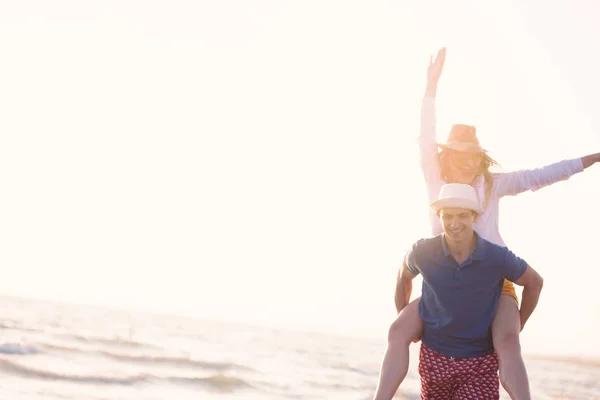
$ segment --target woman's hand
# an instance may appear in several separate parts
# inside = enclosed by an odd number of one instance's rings
[[[596,163],[600,163],[600,153],[595,153],[597,154],[592,154],[581,158],[584,170],[586,168],[587,168]]]
[[[445,60],[446,52],[446,48],[443,48],[438,51],[435,61],[431,56],[427,74],[428,84],[433,84],[437,85],[439,79],[442,72]]]
[[[427,72],[427,85],[425,93],[425,97],[435,97],[437,92],[437,87],[438,81],[442,72],[445,60],[446,50],[447,49],[443,48],[438,51],[435,61],[431,56],[429,66]]]

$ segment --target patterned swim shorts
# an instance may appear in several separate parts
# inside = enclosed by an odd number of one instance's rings
[[[483,356],[471,358],[452,358],[435,351],[421,344],[419,367],[419,371],[421,382],[421,400],[495,400],[499,399],[498,361],[495,352]]]

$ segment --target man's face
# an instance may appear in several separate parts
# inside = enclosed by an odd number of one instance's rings
[[[439,216],[443,226],[444,233],[453,241],[458,242],[470,239],[473,234],[473,225],[476,220],[476,216],[474,212],[468,209],[456,208],[445,208],[440,211]]]

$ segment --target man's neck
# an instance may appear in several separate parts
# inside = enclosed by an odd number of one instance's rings
[[[450,236],[443,234],[449,251],[458,263],[460,264],[466,260],[475,250],[477,243],[477,238],[475,234],[472,235],[471,238],[464,241],[458,242],[453,241],[448,237]]]

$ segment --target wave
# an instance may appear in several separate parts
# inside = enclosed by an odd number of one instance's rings
[[[567,356],[562,356],[558,355],[554,356],[529,355],[524,358],[537,361],[549,362],[574,365],[588,367],[596,368],[600,368],[600,358],[587,357]]]
[[[122,361],[147,364],[162,364],[166,365],[179,366],[208,369],[220,371],[234,369],[239,370],[252,371],[251,368],[237,364],[224,362],[214,362],[194,360],[186,357],[162,356],[139,355],[119,354],[103,351],[98,352],[108,358],[110,358]]]
[[[132,385],[154,381],[165,381],[176,384],[185,384],[202,386],[210,390],[225,393],[231,393],[237,390],[244,389],[251,389],[255,387],[242,379],[232,376],[220,374],[206,377],[161,377],[144,374],[120,377],[114,376],[67,374],[29,367],[10,360],[0,359],[0,369],[2,372],[26,378],[42,380],[60,381],[64,381],[83,384],[126,385]]]
[[[51,343],[39,343],[40,346],[50,350],[54,350],[66,352],[83,353],[87,353],[90,351],[89,350],[81,348]]]
[[[233,376],[219,374],[208,377],[172,377],[167,379],[173,383],[199,385],[218,392],[225,393],[230,393],[240,389],[250,389],[254,387],[244,380]]]
[[[338,390],[343,391],[361,391],[368,390],[372,389],[372,385],[370,383],[364,384],[359,384],[358,382],[354,383],[345,383],[333,382],[329,383],[325,382],[305,381],[308,386],[319,389],[324,389],[338,391]]]
[[[155,346],[150,344],[134,341],[129,339],[125,339],[120,337],[109,338],[96,336],[90,336],[74,334],[63,334],[59,336],[61,336],[70,338],[79,342],[87,343],[91,343],[115,346],[121,347],[136,348],[158,348]]]
[[[31,378],[43,380],[57,380],[81,383],[103,384],[112,385],[130,385],[149,380],[149,375],[140,375],[121,377],[104,376],[94,375],[87,375],[65,374],[28,367],[9,360],[0,359],[0,369],[6,373],[15,375],[27,378]]]
[[[331,368],[355,373],[366,376],[377,376],[379,375],[379,371],[374,369],[375,370],[368,370],[359,368],[345,363],[335,365],[331,366]]]
[[[24,326],[21,321],[11,320],[6,319],[2,321],[0,321],[0,329],[15,330],[17,330],[29,332],[41,332],[44,330],[43,329]]]
[[[246,371],[254,371],[252,368],[238,364],[227,362],[204,361],[191,359],[186,357],[180,356],[150,355],[138,354],[140,355],[117,353],[108,351],[87,349],[52,343],[37,343],[34,345],[27,345],[19,343],[6,343],[0,345],[0,354],[20,355],[39,354],[43,352],[42,349],[52,351],[87,354],[88,356],[99,355],[115,360],[125,362],[148,365],[148,364],[161,365],[165,365],[177,367],[183,367],[198,368],[220,372],[229,370]]]
[[[22,355],[37,354],[40,352],[39,349],[33,346],[26,345],[19,343],[4,343],[0,345],[0,354],[15,355]]]

